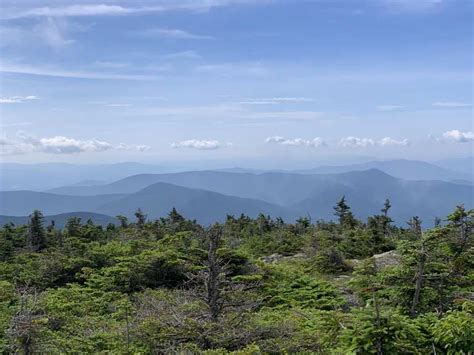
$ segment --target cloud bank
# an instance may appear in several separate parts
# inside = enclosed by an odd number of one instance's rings
[[[144,145],[129,145],[122,143],[115,145],[108,142],[102,141],[96,139],[86,140],[80,140],[62,136],[58,136],[42,138],[36,138],[19,131],[15,139],[11,139],[7,137],[0,138],[0,151],[2,155],[17,155],[37,152],[51,154],[71,154],[89,152],[101,152],[113,150],[137,150],[141,152],[148,150],[151,147]]]

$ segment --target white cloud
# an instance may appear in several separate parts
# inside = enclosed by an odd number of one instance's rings
[[[191,40],[209,40],[215,38],[211,36],[194,34],[183,30],[177,29],[153,28],[152,29],[148,29],[140,32],[141,35],[148,37],[157,37],[174,39]]]
[[[445,101],[447,102],[435,102],[431,105],[436,107],[451,108],[458,108],[471,107],[472,105],[471,103],[463,102]]]
[[[379,111],[386,112],[395,111],[403,108],[403,106],[397,105],[380,105],[375,108]]]
[[[174,148],[190,148],[200,150],[213,150],[232,145],[231,143],[227,143],[223,144],[216,140],[205,140],[189,139],[191,140],[187,140],[173,143],[170,145]]]
[[[26,134],[23,132],[19,132],[14,140],[7,137],[0,138],[0,150],[2,155],[11,155],[32,153],[36,152],[54,154],[70,154],[88,152],[102,152],[112,150],[133,150],[144,151],[150,148],[148,146],[140,145],[127,145],[122,143],[118,145],[114,145],[108,142],[93,139],[89,140],[80,140],[62,136],[58,136],[43,138],[36,138]]]
[[[319,147],[326,146],[326,144],[322,139],[318,137],[311,139],[304,139],[300,138],[290,139],[286,139],[285,137],[279,136],[274,136],[266,138],[265,142],[268,143],[275,143],[280,145],[289,146],[296,146],[311,147],[315,148]]]
[[[150,146],[146,145],[130,145],[122,143],[116,146],[117,151],[118,150],[136,150],[140,152],[144,152],[150,150],[151,148]]]
[[[442,136],[444,140],[452,142],[461,143],[463,143],[474,142],[474,132],[469,131],[465,132],[464,132],[457,130],[449,130],[451,131],[444,132]]]
[[[351,148],[362,148],[374,146],[376,144],[374,140],[369,138],[361,138],[350,136],[348,137],[342,138],[339,143],[340,147]]]
[[[22,103],[26,101],[36,100],[39,99],[38,97],[33,95],[28,95],[30,96],[21,96],[1,97],[0,100],[0,104],[1,104]]]
[[[382,146],[407,146],[409,145],[409,141],[407,139],[397,140],[394,139],[389,137],[384,137],[376,143]]]
[[[407,139],[399,140],[394,139],[389,137],[385,137],[379,140],[375,140],[371,138],[361,138],[351,136],[340,139],[339,146],[345,148],[363,148],[379,146],[383,147],[392,146],[408,146],[409,142]]]

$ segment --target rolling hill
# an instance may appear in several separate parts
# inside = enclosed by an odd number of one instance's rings
[[[294,219],[297,215],[296,211],[280,206],[258,200],[225,195],[210,191],[193,189],[183,187],[165,183],[156,183],[145,188],[135,193],[130,194],[118,200],[107,203],[103,205],[97,210],[101,213],[114,216],[120,214],[131,217],[138,208],[141,208],[149,217],[154,219],[165,216],[174,207],[187,218],[198,220],[201,223],[207,224],[218,221],[224,221],[227,215],[239,215],[243,213],[249,216],[255,217],[262,213],[270,215],[274,217],[281,216],[287,219]]]

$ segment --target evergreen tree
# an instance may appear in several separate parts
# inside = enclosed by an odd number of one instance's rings
[[[137,228],[141,229],[145,226],[147,215],[146,216],[140,208],[138,208],[138,209],[135,213],[136,220],[136,224]]]
[[[472,237],[474,222],[474,210],[472,209],[468,211],[461,205],[456,207],[456,209],[453,213],[448,216],[447,220],[450,222],[449,227],[450,229],[454,229],[455,237],[455,252],[457,256],[466,250],[470,238],[472,241]]]
[[[127,228],[128,226],[128,221],[127,217],[126,217],[122,215],[117,215],[116,218],[119,222],[121,228]]]
[[[387,198],[384,203],[384,207],[381,210],[381,211],[386,218],[388,217],[388,211],[390,210],[391,206],[390,200]]]
[[[29,217],[28,227],[27,242],[27,247],[30,251],[34,252],[39,251],[45,248],[46,246],[45,230],[43,225],[44,221],[43,214],[39,210],[35,210]]]
[[[178,224],[185,221],[184,217],[180,214],[178,212],[174,206],[168,215],[169,222],[172,224]]]
[[[337,204],[334,208],[335,212],[334,214],[338,217],[340,226],[345,227],[345,226],[349,227],[353,227],[356,223],[355,219],[351,211],[349,206],[346,204],[346,200],[344,195],[338,202]]]
[[[77,217],[72,217],[68,219],[68,220],[65,227],[68,236],[73,237],[78,237],[80,233],[81,225],[81,218]]]

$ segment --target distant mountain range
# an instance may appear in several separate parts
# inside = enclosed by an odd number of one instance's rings
[[[227,214],[238,215],[242,213],[252,216],[262,213],[289,220],[308,215],[315,219],[332,219],[334,205],[341,196],[345,195],[356,216],[362,218],[378,213],[386,197],[392,201],[391,216],[399,223],[403,223],[415,214],[419,216],[430,225],[436,216],[444,217],[458,204],[462,203],[471,208],[474,200],[474,186],[440,181],[409,181],[396,178],[376,169],[344,173],[326,174],[265,173],[260,174],[202,171],[165,174],[142,174],[128,177],[109,184],[93,186],[72,186],[54,189],[48,192],[16,191],[0,192],[0,214],[21,216],[29,214],[34,209],[41,209],[46,215],[78,211],[86,211],[112,216],[122,214],[131,217],[139,206],[151,218],[163,217],[174,206],[188,218],[196,219],[204,224],[224,220]]]
[[[465,173],[470,175],[474,175],[474,157],[467,157],[463,158],[459,158],[439,160],[433,163],[436,165],[454,171]]]
[[[435,165],[427,162],[410,160],[391,160],[389,161],[373,161],[364,163],[340,166],[322,166],[307,170],[299,170],[294,172],[309,174],[334,173],[340,173],[354,171],[359,171],[371,169],[377,169],[395,177],[408,180],[439,180],[451,182],[457,182],[472,183],[474,176],[474,171],[457,171]]]
[[[158,165],[135,163],[132,162],[128,163],[107,164],[95,165],[81,165],[62,163],[29,164],[7,163],[0,163],[0,189],[4,191],[11,190],[34,190],[39,191],[65,185],[80,184],[96,184],[101,182],[94,180],[98,178],[104,183],[114,181],[131,175],[145,173],[160,173],[168,171],[182,171],[182,169],[174,169]]]
[[[186,171],[183,167],[168,165],[160,165],[136,163],[126,163],[91,165],[80,165],[61,163],[29,164],[0,163],[0,190],[6,191],[15,190],[22,190],[43,191],[63,186],[86,186],[106,184],[132,175],[143,174],[159,174]],[[377,169],[395,177],[407,180],[438,180],[462,183],[474,182],[473,162],[472,158],[449,159],[431,163],[421,161],[409,160],[370,161],[356,164],[346,164],[342,165],[337,163],[322,165],[316,162],[306,164],[314,168],[295,170],[276,170],[248,169],[239,167],[223,169],[211,169],[221,172],[261,174],[266,172],[310,174],[333,173],[339,173],[360,170]]]

